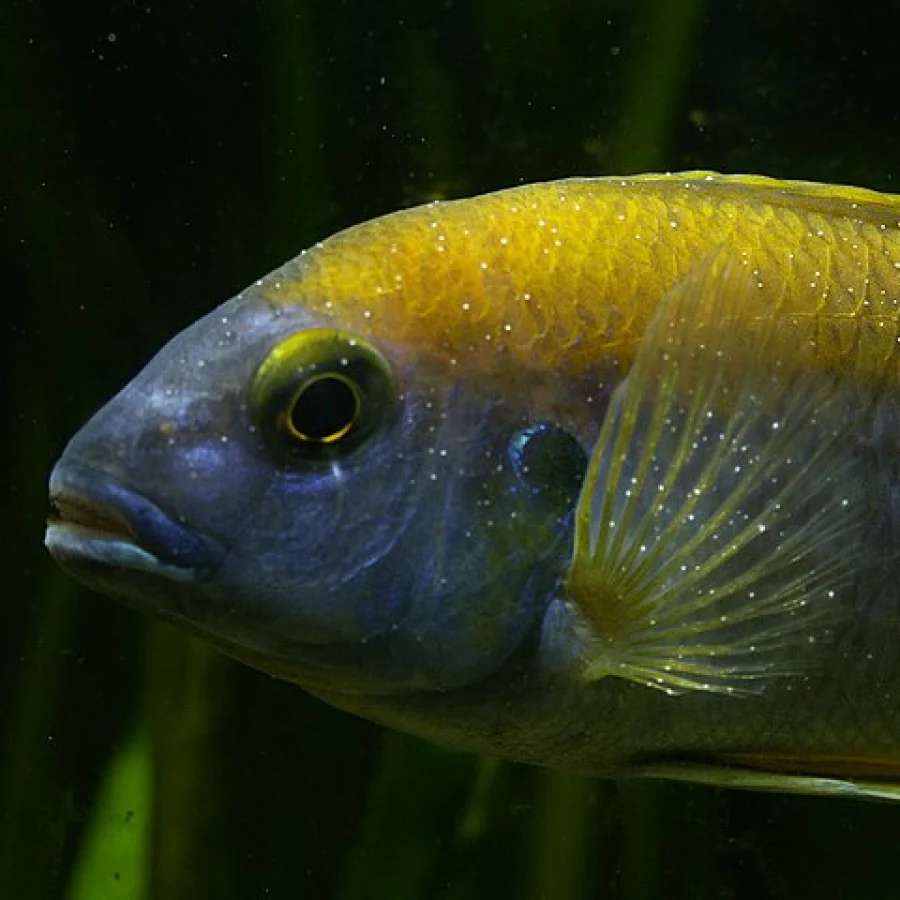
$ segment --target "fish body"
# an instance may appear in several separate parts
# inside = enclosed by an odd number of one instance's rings
[[[895,797],[900,791],[900,616],[897,578],[900,199],[859,189],[689,172],[683,175],[566,180],[399,212],[344,231],[297,257],[183,332],[75,436],[51,476],[50,552],[77,578],[198,633],[240,660],[300,685],[338,707],[435,739],[523,761],[602,775],[650,774],[772,789]]]

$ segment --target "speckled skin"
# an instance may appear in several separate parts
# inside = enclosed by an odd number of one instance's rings
[[[896,378],[900,311],[894,299],[900,278],[900,200],[869,191],[754,178],[690,174],[622,179],[580,179],[526,186],[463,201],[440,202],[387,216],[344,231],[302,255],[263,284],[263,294],[277,304],[302,303],[378,340],[388,340],[412,352],[448,358],[468,371],[496,372],[497,367],[548,369],[574,379],[610,356],[626,366],[667,289],[712,252],[722,247],[745,258],[782,289],[771,314],[798,320],[812,342],[798,348],[814,365],[833,366],[871,376]]]
[[[602,372],[626,371],[648,323],[669,287],[720,247],[743,257],[778,289],[772,311],[799,331],[797,350],[809,366],[840,371],[892,391],[898,377],[900,311],[900,200],[864,190],[697,173],[624,179],[577,179],[522,187],[478,198],[417,208],[357,226],[312,249],[263,286],[275,303],[301,302],[367,334],[419,354],[443,356],[468,374],[505,372],[528,391],[533,373],[553,372],[558,377],[550,404],[572,410],[582,433],[593,433],[596,424],[582,394],[603,361]],[[858,758],[858,769],[878,773],[881,759],[900,760],[900,674],[897,596],[877,588],[867,611],[878,610],[862,644],[842,646],[823,677],[783,685],[753,699],[698,695],[675,698],[612,679],[577,686],[556,684],[522,691],[535,674],[505,672],[465,693],[410,698],[383,710],[353,698],[329,697],[334,702],[407,729],[510,756],[592,772],[627,767],[629,760],[710,758],[732,753],[808,758],[813,771],[844,770],[834,759]]]
[[[900,671],[896,549],[898,340],[900,326],[900,199],[862,190],[693,173],[679,176],[568,180],[405,211],[352,228],[302,254],[178,337],[70,444],[54,478],[61,492],[71,471],[103,472],[146,494],[185,524],[231,548],[221,569],[208,584],[175,588],[62,562],[85,580],[190,629],[252,665],[296,682],[339,707],[433,738],[519,760],[596,773],[626,772],[641,762],[726,758],[804,771],[877,777],[900,762]],[[625,376],[651,320],[670,287],[715,253],[724,251],[748,267],[772,299],[769,313],[795,332],[797,364],[860,385],[872,400],[870,497],[874,522],[853,596],[856,616],[814,671],[767,686],[760,695],[738,698],[697,691],[674,697],[614,677],[588,683],[572,672],[546,672],[537,661],[545,605],[560,592],[570,532],[521,545],[541,524],[540,511],[523,505],[503,463],[511,433],[529,422],[551,420],[573,433],[590,452],[613,389]],[[274,468],[247,418],[246,385],[272,345],[297,329],[326,325],[362,335],[382,350],[394,368],[405,408],[399,424],[329,478]],[[435,557],[451,584],[444,594],[421,572]],[[760,315],[756,306],[742,326],[751,342]],[[360,589],[348,571],[369,578]]]

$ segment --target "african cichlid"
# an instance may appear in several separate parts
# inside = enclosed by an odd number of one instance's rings
[[[351,228],[303,253],[179,334],[73,438],[52,473],[47,547],[76,578],[202,636],[231,655],[360,715],[460,747],[584,773],[670,777],[765,789],[900,798],[900,198],[859,189],[702,173],[565,180],[407,210]]]

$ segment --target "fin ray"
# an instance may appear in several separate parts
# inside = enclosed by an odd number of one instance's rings
[[[858,564],[865,493],[853,436],[863,407],[857,388],[835,376],[804,371],[794,362],[793,331],[781,329],[766,304],[765,279],[742,259],[729,259],[720,250],[669,293],[645,336],[630,372],[615,392],[592,457],[577,513],[573,559],[565,584],[586,679],[616,675],[673,693],[696,689],[734,693],[759,690],[772,678],[802,670],[814,660],[817,641],[827,640],[847,611],[842,595]]]
[[[808,772],[775,771],[727,765],[680,763],[642,765],[629,772],[627,777],[673,780],[724,788],[831,797],[837,796],[854,799],[900,801],[900,782],[869,776],[857,778],[851,774],[837,772],[833,775],[820,775]]]

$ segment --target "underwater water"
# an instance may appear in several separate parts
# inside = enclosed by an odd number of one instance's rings
[[[299,250],[344,226],[414,203],[564,176],[701,168],[848,183],[899,192],[896,40],[900,9],[872,3],[866,14],[803,0],[766,4],[677,0],[599,2],[258,0],[253,4],[95,2],[88,7],[7,0],[0,15],[3,44],[0,221],[4,266],[4,588],[0,614],[0,897],[79,900],[359,898],[617,898],[889,897],[900,879],[900,806],[731,791],[664,783],[617,783],[581,778],[450,752],[337,712],[292,687],[238,665],[197,641],[77,586],[54,567],[42,547],[48,472],[67,439],[169,336]]]

